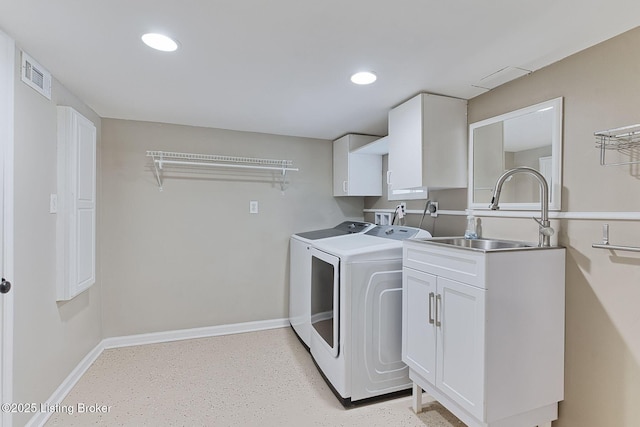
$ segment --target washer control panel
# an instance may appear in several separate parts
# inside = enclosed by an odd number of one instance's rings
[[[411,238],[416,237],[420,234],[426,233],[426,231],[417,228],[404,226],[380,225],[368,231],[365,234],[373,236],[392,239],[397,240],[403,240]]]

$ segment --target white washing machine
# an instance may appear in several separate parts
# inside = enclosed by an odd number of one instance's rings
[[[402,240],[414,237],[432,237],[427,231],[411,227],[393,226],[378,226],[362,234],[349,237],[339,237],[317,242],[311,249],[311,325],[310,348],[312,357],[337,396],[346,404],[411,388],[412,384],[408,375],[408,369],[401,359],[402,313]]]
[[[317,242],[342,236],[348,236],[363,233],[373,228],[374,224],[363,222],[345,221],[332,228],[294,234],[290,237],[289,310],[289,322],[302,342],[309,348],[311,327],[310,319],[311,271],[311,248]]]

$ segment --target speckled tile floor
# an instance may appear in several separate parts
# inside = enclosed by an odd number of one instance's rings
[[[437,402],[426,404],[423,413],[416,415],[411,411],[411,397],[404,397],[345,410],[332,393],[315,367],[309,354],[289,327],[265,331],[106,350],[78,382],[61,405],[74,410],[72,415],[62,412],[53,413],[46,426],[205,426],[246,427],[295,426],[438,427],[465,426]],[[84,412],[78,413],[79,404],[85,404]],[[89,409],[104,409],[101,413]]]

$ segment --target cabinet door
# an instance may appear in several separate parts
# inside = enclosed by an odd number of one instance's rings
[[[349,136],[347,135],[333,142],[333,196],[346,196],[348,188],[348,174],[349,140]]]
[[[443,278],[437,277],[438,291],[436,304],[437,318],[437,362],[436,387],[480,420],[484,419],[484,354],[485,314],[485,296],[486,290]]]
[[[370,154],[358,154],[353,151],[375,140],[378,137],[363,135],[355,135],[349,134],[333,142],[333,196],[382,196],[382,155]]]
[[[92,122],[70,107],[58,106],[58,207],[57,230],[57,253],[58,273],[57,282],[58,300],[68,300],[82,292],[95,283],[96,223],[96,128]]]
[[[435,386],[436,380],[435,370],[436,366],[436,344],[435,311],[436,276],[405,267],[403,271],[402,352],[402,360],[410,367]]]
[[[405,189],[423,186],[422,177],[422,125],[423,121],[422,114],[422,95],[418,95],[399,106],[389,111],[389,133],[388,184],[393,189]]]

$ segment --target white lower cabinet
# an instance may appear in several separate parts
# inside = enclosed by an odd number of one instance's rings
[[[404,294],[406,307],[406,341],[405,362],[411,368],[421,373],[424,378],[452,399],[457,399],[464,408],[476,417],[482,417],[483,387],[484,333],[484,314],[485,290],[408,268],[403,271]],[[426,312],[428,321],[423,318]]]
[[[414,410],[421,410],[421,388],[429,393],[470,427],[528,427],[548,425],[557,417],[557,402],[563,399],[564,330],[564,248],[495,252],[483,252],[408,241],[404,243],[402,350],[402,359],[409,366],[411,379],[414,383]]]

